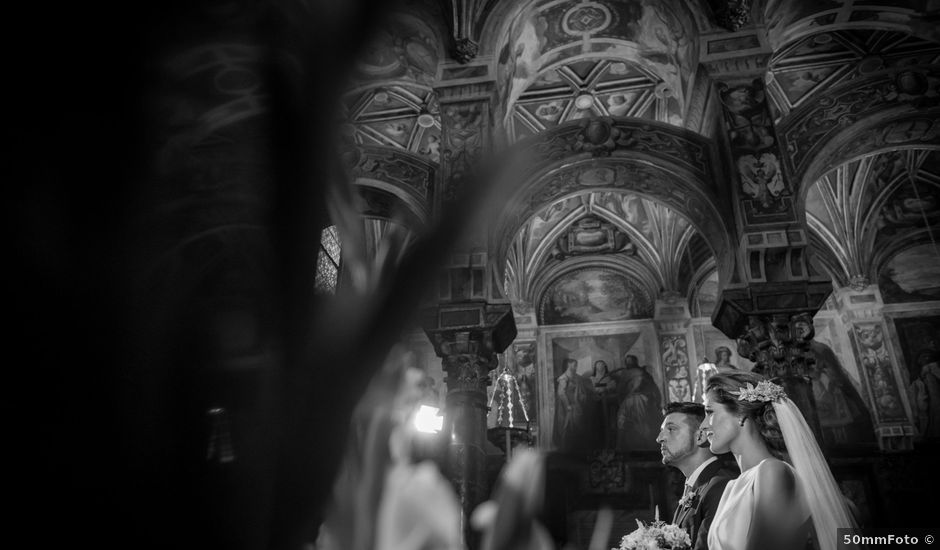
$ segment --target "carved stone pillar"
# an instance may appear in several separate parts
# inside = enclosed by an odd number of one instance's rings
[[[694,370],[699,362],[690,360],[691,318],[687,301],[670,296],[656,300],[654,322],[656,329],[666,385],[663,403],[677,401],[693,401]]]
[[[881,450],[892,451],[907,450],[913,448],[914,427],[910,405],[901,372],[900,364],[889,342],[889,330],[883,314],[883,303],[880,291],[874,285],[864,286],[858,284],[856,288],[847,287],[836,290],[835,296],[841,317],[851,342],[865,392],[865,397],[872,412],[877,442]]]
[[[820,436],[815,404],[805,369],[812,361],[809,345],[813,335],[812,317],[821,308],[832,289],[831,281],[814,270],[810,262],[809,240],[805,223],[795,208],[797,189],[784,170],[783,156],[787,154],[778,141],[763,77],[769,55],[761,35],[754,36],[755,50],[705,62],[714,80],[726,139],[731,176],[729,193],[734,213],[736,238],[738,245],[733,272],[720,282],[722,288],[719,303],[712,317],[713,324],[728,336],[737,339],[739,353],[757,363],[757,369],[780,380],[811,426]]]
[[[468,519],[475,508],[489,496],[489,488],[487,484],[485,444],[487,437],[487,413],[486,388],[489,382],[488,372],[497,367],[497,353],[502,353],[517,335],[511,309],[508,305],[482,302],[446,303],[423,311],[424,329],[442,362],[447,388],[445,419],[445,430],[448,441],[444,472],[454,485],[462,506],[465,539],[470,548],[477,548],[478,536],[469,526]]]

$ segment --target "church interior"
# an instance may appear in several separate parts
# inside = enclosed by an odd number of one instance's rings
[[[436,408],[437,429],[409,435],[409,457],[436,465],[453,489],[468,549],[481,544],[469,519],[478,505],[495,497],[508,460],[534,448],[544,460],[533,512],[559,549],[588,549],[600,517],[609,525],[609,549],[637,522],[672,513],[682,491],[682,475],[663,464],[656,439],[666,402],[702,400],[703,384],[713,372],[754,371],[779,380],[802,409],[862,527],[930,527],[938,523],[927,501],[940,486],[936,469],[940,420],[940,3],[930,0],[405,0],[400,2],[208,0],[122,6],[22,6],[12,20],[43,21],[33,45],[13,44],[11,126],[14,329],[6,404],[12,529],[37,542],[88,540],[100,547],[327,548],[323,525],[335,525],[344,550],[383,548],[375,521],[387,465],[399,460],[393,435],[418,405]]]

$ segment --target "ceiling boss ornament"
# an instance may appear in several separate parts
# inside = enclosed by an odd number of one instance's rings
[[[612,18],[610,11],[607,7],[602,4],[595,2],[587,1],[579,4],[566,12],[562,19],[562,28],[564,32],[572,36],[586,36],[597,33],[605,29],[611,24]]]

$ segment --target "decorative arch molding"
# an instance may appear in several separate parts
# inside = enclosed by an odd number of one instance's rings
[[[652,317],[653,305],[658,295],[655,278],[648,268],[634,258],[626,257],[609,256],[607,257],[586,257],[568,260],[542,272],[531,288],[528,298],[537,309],[537,318],[541,325],[541,319],[543,303],[546,298],[546,293],[561,278],[582,270],[593,269],[612,272],[625,278],[635,285],[644,296]]]
[[[507,193],[505,205],[494,227],[493,236],[501,273],[505,268],[505,258],[512,240],[522,227],[542,208],[564,198],[588,191],[632,192],[642,197],[665,204],[690,222],[703,236],[718,258],[725,258],[722,268],[731,272],[732,248],[725,220],[730,218],[716,206],[715,189],[717,162],[712,144],[696,133],[665,124],[635,119],[595,118],[565,124],[521,142],[512,151],[511,161],[498,177]]]
[[[820,176],[841,157],[856,156],[858,150],[874,150],[878,139],[895,148],[914,141],[921,145],[935,142],[939,136],[935,113],[940,107],[940,68],[933,66],[908,67],[901,71],[884,73],[846,83],[831,90],[828,94],[795,110],[778,125],[778,134],[787,153],[784,157],[785,169],[800,186],[799,196],[804,195],[806,186]],[[880,136],[868,135],[881,121],[892,120],[902,119],[921,120],[910,138],[898,127],[884,129]],[[856,151],[854,155],[848,153],[852,148]]]
[[[766,27],[768,40],[772,49],[776,51],[794,41],[819,32],[850,29],[875,29],[902,32],[929,40],[940,41],[940,34],[937,30],[935,22],[927,21],[910,9],[896,5],[886,0],[883,5],[870,4],[861,6],[847,3],[835,8],[826,9],[828,4],[810,2],[790,3],[785,0],[755,0],[752,12],[752,20]]]
[[[869,116],[840,131],[835,131],[829,140],[818,148],[818,152],[806,166],[804,173],[800,178],[794,180],[800,182],[796,207],[798,212],[805,212],[805,203],[807,194],[813,183],[835,167],[863,157],[893,151],[914,149],[921,150],[940,150],[940,104],[925,110],[917,110],[914,105],[908,105]]]
[[[347,168],[354,181],[362,187],[370,187],[395,197],[422,223],[427,220],[433,208],[434,192],[434,184],[437,180],[437,167],[428,160],[409,152],[381,146],[362,146],[353,149],[347,157]]]

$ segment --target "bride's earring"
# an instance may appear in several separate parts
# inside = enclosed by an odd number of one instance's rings
[[[741,418],[739,426],[743,427],[745,423],[746,417],[745,418]]]

